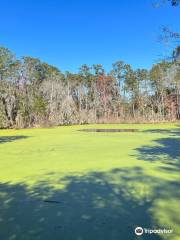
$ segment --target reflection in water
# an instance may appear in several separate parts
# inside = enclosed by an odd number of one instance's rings
[[[138,132],[138,129],[81,129],[78,131],[91,132]]]

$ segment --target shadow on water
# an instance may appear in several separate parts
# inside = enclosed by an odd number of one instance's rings
[[[125,169],[115,169],[107,173],[95,172],[82,176],[70,176],[63,179],[59,179],[59,185],[66,181],[66,188],[59,190],[50,186],[49,182],[43,181],[38,183],[33,189],[33,191],[28,190],[26,184],[19,184],[13,185],[8,183],[0,185],[0,240],[44,240],[48,239],[59,240],[120,240],[133,240],[138,239],[134,233],[135,226],[150,227],[158,226],[153,218],[151,211],[154,201],[168,194],[167,198],[170,196],[179,197],[176,189],[180,187],[177,183],[164,183],[147,178],[140,167]],[[156,235],[152,235],[150,239],[147,234],[140,238],[143,239],[161,240],[163,237]],[[150,194],[146,194],[146,186],[148,189],[151,185],[153,189]],[[139,188],[141,183],[145,189],[143,195]],[[175,214],[172,221],[177,221],[177,217]]]
[[[0,136],[0,144],[11,142],[19,140],[28,138],[28,136],[18,135],[20,136]]]
[[[159,138],[152,141],[153,145],[145,145],[139,148],[135,149],[138,153],[136,157],[141,160],[149,161],[151,162],[155,162],[159,161],[167,165],[161,168],[168,170],[169,171],[179,171],[180,169],[180,141],[179,134],[180,136],[180,131],[179,129],[165,130],[159,130],[153,129],[155,130],[148,130],[148,132],[153,133],[162,133],[162,138]],[[163,134],[169,135],[169,137],[164,137]]]
[[[180,136],[180,129],[176,128],[172,129],[151,129],[145,130],[142,132],[147,133],[154,133],[163,134],[167,134],[173,136]]]

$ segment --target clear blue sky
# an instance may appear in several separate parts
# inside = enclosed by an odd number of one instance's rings
[[[80,65],[85,64],[102,63],[108,71],[112,63],[118,60],[123,60],[128,63],[132,64],[133,68],[142,67],[148,68],[159,59],[159,55],[163,55],[166,50],[158,41],[159,30],[162,25],[166,25],[175,30],[180,31],[180,6],[176,8],[171,7],[169,3],[157,9],[153,8],[151,0],[13,0],[2,0],[0,6],[0,44],[9,48],[19,56],[29,55],[35,57],[39,57],[40,59],[58,67],[63,71],[68,70],[77,71]]]

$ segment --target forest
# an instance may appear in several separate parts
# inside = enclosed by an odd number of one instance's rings
[[[155,64],[149,69],[133,69],[131,65],[121,60],[112,64],[112,68],[108,73],[101,64],[94,64],[90,66],[83,64],[77,73],[73,73],[68,71],[62,72],[56,67],[50,65],[37,58],[27,56],[17,59],[15,54],[11,52],[8,48],[0,47],[0,128],[23,128],[45,126],[51,126],[92,123],[110,123],[139,122],[152,122],[175,121],[180,119],[180,54],[180,50],[178,46],[174,51],[170,60],[164,60]]]

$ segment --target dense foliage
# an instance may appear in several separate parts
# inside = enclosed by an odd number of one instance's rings
[[[0,47],[0,128],[15,127],[19,128],[35,126],[52,125],[77,124],[103,122],[148,121],[160,121],[169,120],[173,121],[180,118],[180,75],[179,54],[169,62],[161,62],[152,66],[151,70],[141,69],[134,70],[129,64],[119,61],[112,65],[112,70],[107,73],[101,64],[95,64],[92,66],[82,65],[78,73],[67,72],[63,73],[57,68],[32,57],[25,57],[17,60],[15,56],[8,48]]]

